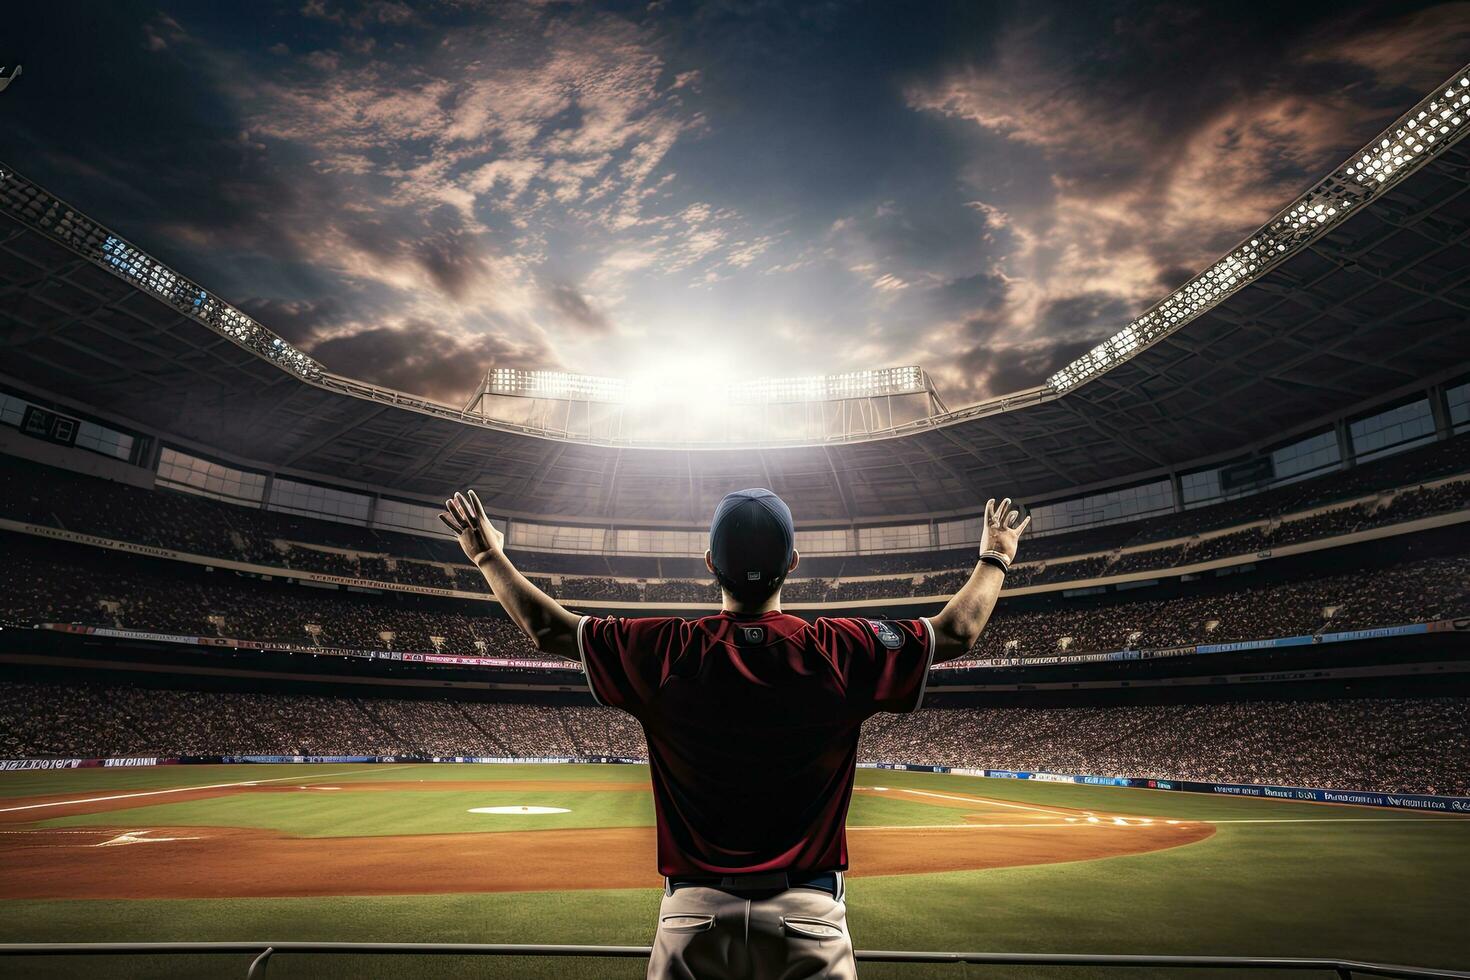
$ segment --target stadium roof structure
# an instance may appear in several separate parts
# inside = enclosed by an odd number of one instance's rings
[[[974,513],[983,499],[1004,493],[1029,502],[1164,473],[1271,444],[1356,410],[1470,371],[1470,154],[1460,141],[1470,127],[1470,74],[1467,67],[1221,259],[1041,386],[862,436],[808,444],[645,445],[559,438],[332,373],[218,297],[1,164],[0,168],[0,378],[31,392],[137,426],[180,445],[242,463],[433,500],[454,487],[475,486],[496,513],[587,521],[699,527],[720,495],[737,486],[766,485],[790,499],[802,525]]]

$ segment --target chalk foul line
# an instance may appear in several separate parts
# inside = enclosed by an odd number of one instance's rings
[[[223,788],[233,788],[285,781],[305,781],[362,774],[363,770],[354,770],[305,776],[296,775],[254,780],[242,780],[233,782],[163,789],[42,803],[0,808],[0,813],[17,812],[43,808],[85,804]],[[407,764],[383,769],[378,769],[373,772],[385,772],[409,767]]]

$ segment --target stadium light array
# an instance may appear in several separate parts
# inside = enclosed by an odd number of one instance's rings
[[[857,370],[834,375],[809,375],[798,378],[768,378],[726,385],[724,403],[748,406],[816,401],[840,401],[846,398],[875,398],[884,395],[924,394],[929,391],[929,379],[918,366]],[[593,375],[573,375],[555,370],[523,370],[518,367],[494,367],[485,381],[486,394],[568,401],[598,401],[613,404],[642,404],[692,400],[687,386],[636,384],[617,378],[599,378]]]
[[[319,363],[240,311],[178,273],[0,163],[0,207],[26,227],[61,244],[244,347],[307,379],[317,379],[323,374]]]
[[[622,403],[630,401],[630,385],[621,379],[582,375],[554,371],[495,368],[489,372],[486,385],[488,393],[522,397],[591,402]]]
[[[728,404],[771,404],[828,401],[907,394],[926,394],[930,384],[923,370],[915,365],[831,374],[756,380],[725,386],[722,401]],[[620,379],[541,370],[494,368],[489,372],[485,386],[486,393],[531,398],[625,404],[707,401],[709,393],[703,388],[695,392],[672,381],[665,385],[649,382],[637,384]]]
[[[1252,282],[1380,194],[1440,150],[1462,137],[1470,126],[1470,69],[1462,69],[1445,87],[1432,93],[1373,141],[1219,261],[1163,299],[1116,334],[1052,375],[1047,386],[1059,395],[1103,373],[1202,314],[1245,285]]]
[[[740,404],[767,404],[824,401],[872,397],[895,394],[914,394],[927,392],[929,380],[918,366],[903,366],[849,372],[778,379],[764,379],[734,384],[727,387],[727,401]]]

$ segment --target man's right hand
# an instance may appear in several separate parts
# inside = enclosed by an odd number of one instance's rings
[[[469,490],[467,499],[463,493],[456,492],[455,496],[445,502],[446,513],[438,515],[440,520],[455,533],[466,556],[475,564],[484,555],[499,552],[503,546],[504,536],[490,521],[480,500],[474,490]]]
[[[445,513],[439,515],[442,522],[454,532],[464,553],[479,569],[494,595],[512,620],[539,650],[570,660],[579,660],[577,633],[581,620],[539,589],[516,570],[503,551],[504,535],[491,523],[477,494],[471,489],[467,494],[457,493],[445,503]]]
[[[1012,507],[1011,498],[1006,498],[999,504],[992,498],[987,502],[980,546],[981,553],[992,551],[1000,553],[1009,561],[1014,561],[1017,553],[1019,538],[1029,526],[1031,519],[1029,515],[1022,521],[1019,510]]]

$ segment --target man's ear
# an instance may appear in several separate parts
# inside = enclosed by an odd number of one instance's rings
[[[706,549],[705,556],[705,561],[707,568],[711,574],[715,574],[715,571],[712,560],[712,551]]]
[[[794,549],[793,550],[791,561],[787,571],[794,571],[798,566],[800,558],[799,552]]]

